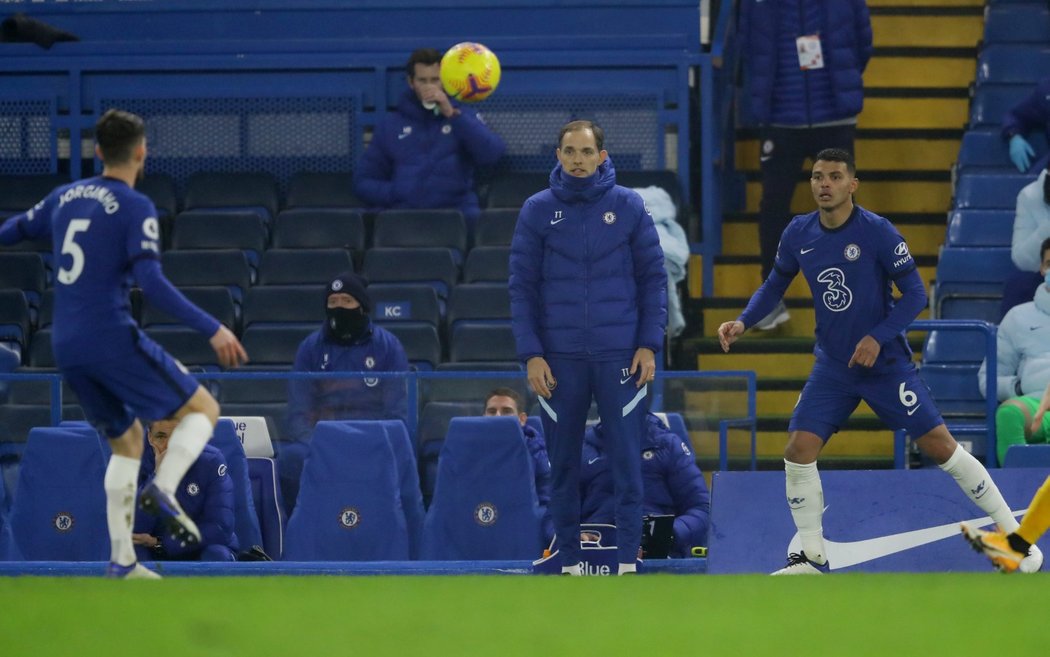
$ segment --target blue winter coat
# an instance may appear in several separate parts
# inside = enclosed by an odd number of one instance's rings
[[[615,171],[610,158],[590,178],[578,179],[563,173],[560,163],[550,174],[550,188],[529,197],[520,212],[511,245],[509,290],[511,298],[512,321],[518,357],[524,361],[534,356],[614,360],[632,357],[637,348],[646,347],[658,353],[663,344],[667,321],[666,280],[663,254],[653,220],[637,192],[615,184]]]
[[[706,546],[710,515],[710,495],[704,479],[687,444],[665,426],[658,417],[650,413],[646,417],[647,431],[642,440],[643,514],[674,514],[674,541],[670,554],[674,557],[688,557],[692,546]],[[614,480],[606,459],[602,426],[598,424],[588,429],[585,435],[581,468],[581,520],[586,523],[615,523]]]
[[[316,423],[321,420],[363,420],[396,419],[407,421],[406,386],[404,380],[397,378],[360,378],[351,377],[343,379],[293,379],[289,381],[288,426],[287,440],[307,441]],[[371,324],[369,332],[352,345],[342,345],[327,339],[324,327],[308,335],[299,346],[293,366],[293,371],[306,372],[409,372],[409,364],[403,347],[395,336],[381,327]]]
[[[215,546],[227,548],[231,558],[240,549],[235,531],[234,500],[233,482],[227,471],[227,465],[222,453],[218,448],[207,445],[181,481],[176,492],[176,499],[201,532],[201,544],[190,548],[181,547],[165,529],[163,521],[157,516],[137,511],[134,524],[134,533],[147,533],[160,539],[163,546],[163,558],[174,559],[197,559],[200,553]],[[154,450],[147,444],[144,451],[140,472],[140,485],[149,480],[156,469]]]
[[[475,220],[480,213],[474,186],[474,167],[493,165],[503,154],[505,145],[501,138],[486,126],[480,115],[473,109],[453,103],[461,113],[449,119],[423,107],[411,88],[402,93],[395,112],[387,114],[376,127],[371,144],[367,148],[354,176],[355,191],[362,200],[378,209],[415,208],[459,208],[468,219]]]
[[[523,429],[523,433],[533,464],[535,488],[539,504],[543,512],[541,527],[544,537],[544,545],[549,544],[554,534],[553,520],[550,515],[549,507],[551,492],[551,466],[544,438],[533,428],[526,425]]]
[[[863,108],[863,73],[872,53],[872,32],[869,13],[865,0],[744,0],[741,6],[739,30],[742,57],[749,86],[751,114],[757,123],[797,126],[837,121],[857,116]],[[796,37],[819,34],[825,67],[803,71],[799,66]]]
[[[1002,134],[1008,138],[1016,134],[1026,135],[1033,131],[1041,129],[1050,138],[1050,76],[1040,80],[1033,91],[1005,114],[1002,126]]]

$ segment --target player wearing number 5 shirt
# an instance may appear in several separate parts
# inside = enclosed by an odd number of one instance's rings
[[[950,475],[974,502],[1009,533],[1018,524],[984,466],[957,444],[945,425],[914,365],[904,330],[927,304],[924,286],[904,239],[888,220],[853,203],[853,195],[859,184],[852,155],[845,150],[827,149],[818,153],[812,169],[811,186],[818,211],[794,217],[782,235],[773,269],[737,320],[721,324],[717,333],[724,351],[780,301],[792,280],[801,271],[813,293],[816,322],[815,363],[789,422],[789,441],[784,453],[787,501],[801,540],[801,549],[789,555],[787,565],[774,574],[820,574],[833,568],[822,537],[823,494],[816,461],[823,447],[863,399],[891,429],[906,429],[920,449]],[[1043,556],[1034,547],[1027,560],[1032,570],[1040,568]],[[901,299],[893,300],[892,285],[902,293]]]

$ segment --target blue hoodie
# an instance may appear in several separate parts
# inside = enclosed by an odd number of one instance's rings
[[[509,290],[511,298],[512,321],[518,357],[523,361],[535,356],[573,358],[601,361],[630,359],[639,346],[659,352],[663,345],[667,321],[667,289],[664,258],[656,228],[638,193],[617,184],[612,159],[607,159],[590,178],[577,178],[563,172],[559,163],[550,174],[550,188],[528,198],[520,212],[511,245]]]

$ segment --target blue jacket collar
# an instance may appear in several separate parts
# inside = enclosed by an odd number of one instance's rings
[[[578,178],[565,173],[560,163],[552,170],[549,179],[550,188],[553,194],[560,200],[567,203],[594,202],[610,190],[616,184],[616,174],[611,158],[607,158],[605,162],[601,164],[593,175],[585,178]]]

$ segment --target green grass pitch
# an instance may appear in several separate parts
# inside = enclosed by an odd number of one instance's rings
[[[877,575],[845,574],[822,577],[713,576],[653,576],[597,578],[482,576],[168,578],[158,582],[29,577],[0,579],[0,654],[9,657],[51,655],[88,656],[227,656],[414,655],[559,656],[563,655],[638,656],[838,656],[1043,655],[1048,637],[1045,611],[1050,592],[1047,575],[1011,576],[988,574]]]

